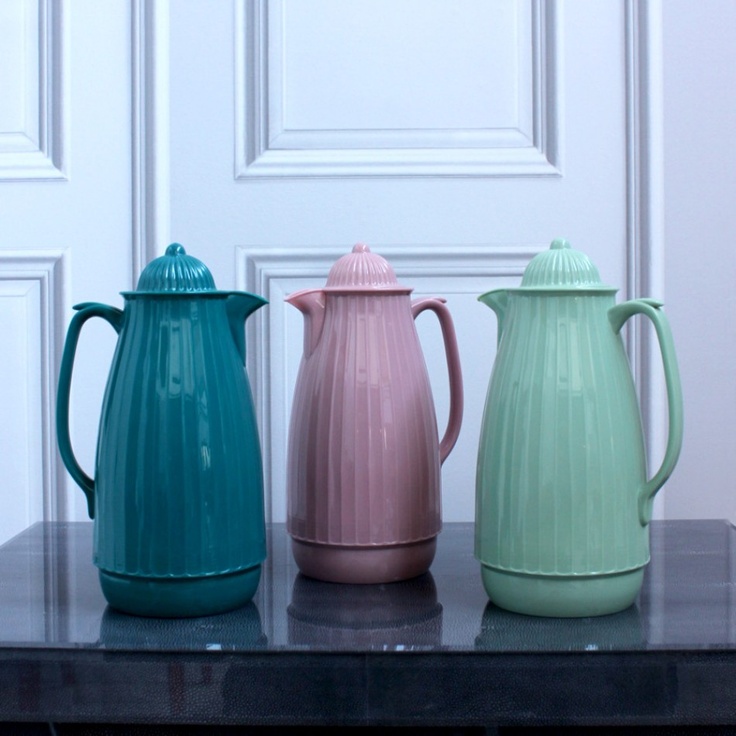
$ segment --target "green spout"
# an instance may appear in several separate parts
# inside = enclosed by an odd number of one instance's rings
[[[509,296],[508,290],[504,289],[497,289],[485,293],[478,297],[478,300],[493,310],[496,314],[498,322],[497,343],[500,343],[502,335]]]

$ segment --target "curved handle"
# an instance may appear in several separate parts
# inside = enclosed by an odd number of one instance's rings
[[[609,321],[617,334],[629,318],[636,314],[643,314],[653,322],[657,336],[663,361],[667,395],[669,421],[667,445],[661,467],[649,481],[645,483],[639,494],[639,521],[644,527],[651,520],[653,500],[655,495],[670,476],[677,462],[681,448],[683,436],[683,403],[679,371],[669,324],[661,308],[663,303],[650,299],[640,299],[625,302],[610,309],[608,313]]]
[[[450,406],[447,426],[439,446],[440,454],[440,463],[444,462],[456,443],[462,422],[463,408],[463,388],[460,362],[455,330],[449,310],[445,305],[445,299],[431,297],[413,300],[411,305],[412,315],[414,319],[422,312],[429,309],[435,313],[439,320],[445,347],[450,387]]]
[[[67,469],[72,477],[82,489],[87,499],[88,513],[91,519],[95,517],[94,480],[85,473],[77,461],[72,448],[69,427],[69,405],[71,382],[75,352],[83,324],[91,317],[99,316],[109,322],[119,334],[123,321],[123,314],[122,310],[99,303],[76,304],[74,309],[81,310],[72,318],[67,334],[61,363],[58,386],[56,420],[57,438],[60,454]]]

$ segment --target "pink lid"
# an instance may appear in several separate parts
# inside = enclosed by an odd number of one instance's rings
[[[376,290],[408,293],[412,289],[400,285],[393,268],[386,259],[379,255],[371,252],[369,247],[361,242],[353,246],[352,252],[340,258],[331,267],[326,284],[325,289],[337,291],[357,291]]]

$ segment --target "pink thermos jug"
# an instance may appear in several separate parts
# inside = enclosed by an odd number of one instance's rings
[[[427,571],[434,557],[441,520],[440,497],[441,465],[456,443],[462,419],[464,394],[454,324],[442,298],[410,299],[411,288],[399,284],[391,264],[361,243],[333,264],[324,288],[298,291],[285,299],[304,313],[304,350],[295,388],[288,445],[288,528],[295,560],[303,574],[326,581],[350,583],[384,583],[411,578]],[[445,347],[450,387],[449,420],[444,436],[439,440],[433,399],[414,319],[424,310],[432,310],[439,319]]]

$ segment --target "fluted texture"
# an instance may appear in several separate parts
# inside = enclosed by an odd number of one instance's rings
[[[136,291],[165,293],[172,292],[190,292],[211,291],[216,288],[213,276],[205,264],[199,260],[187,254],[185,250],[181,245],[175,243],[168,246],[164,255],[151,261],[140,275]]]
[[[556,239],[549,249],[536,255],[526,267],[520,288],[610,288],[602,285],[599,273],[596,267],[584,253],[571,248],[569,242],[563,239]]]
[[[440,467],[436,419],[426,370],[407,295],[376,296],[369,294],[327,295],[326,314],[320,342],[314,352],[301,362],[290,425],[288,464],[288,530],[296,539],[336,545],[389,545],[431,538],[440,530]]]
[[[251,567],[265,559],[265,542],[261,456],[250,391],[240,356],[228,328],[224,297],[154,299],[136,296],[126,304],[125,323],[115,355],[103,405],[96,473],[98,514],[95,526],[95,563],[103,570],[121,574],[159,578],[185,577],[220,574]]]
[[[536,295],[517,291],[512,294],[485,407],[477,470],[476,555],[483,563],[504,570],[534,574],[584,575],[624,571],[644,565],[649,558],[647,529],[639,523],[637,508],[638,493],[646,480],[644,447],[638,406],[630,370],[620,337],[615,334],[606,316],[614,296]]]
[[[398,282],[393,268],[386,259],[379,255],[371,252],[367,245],[360,243],[353,247],[352,251],[339,259],[331,267],[326,284],[325,289],[339,289],[356,287],[362,289],[399,287]]]

